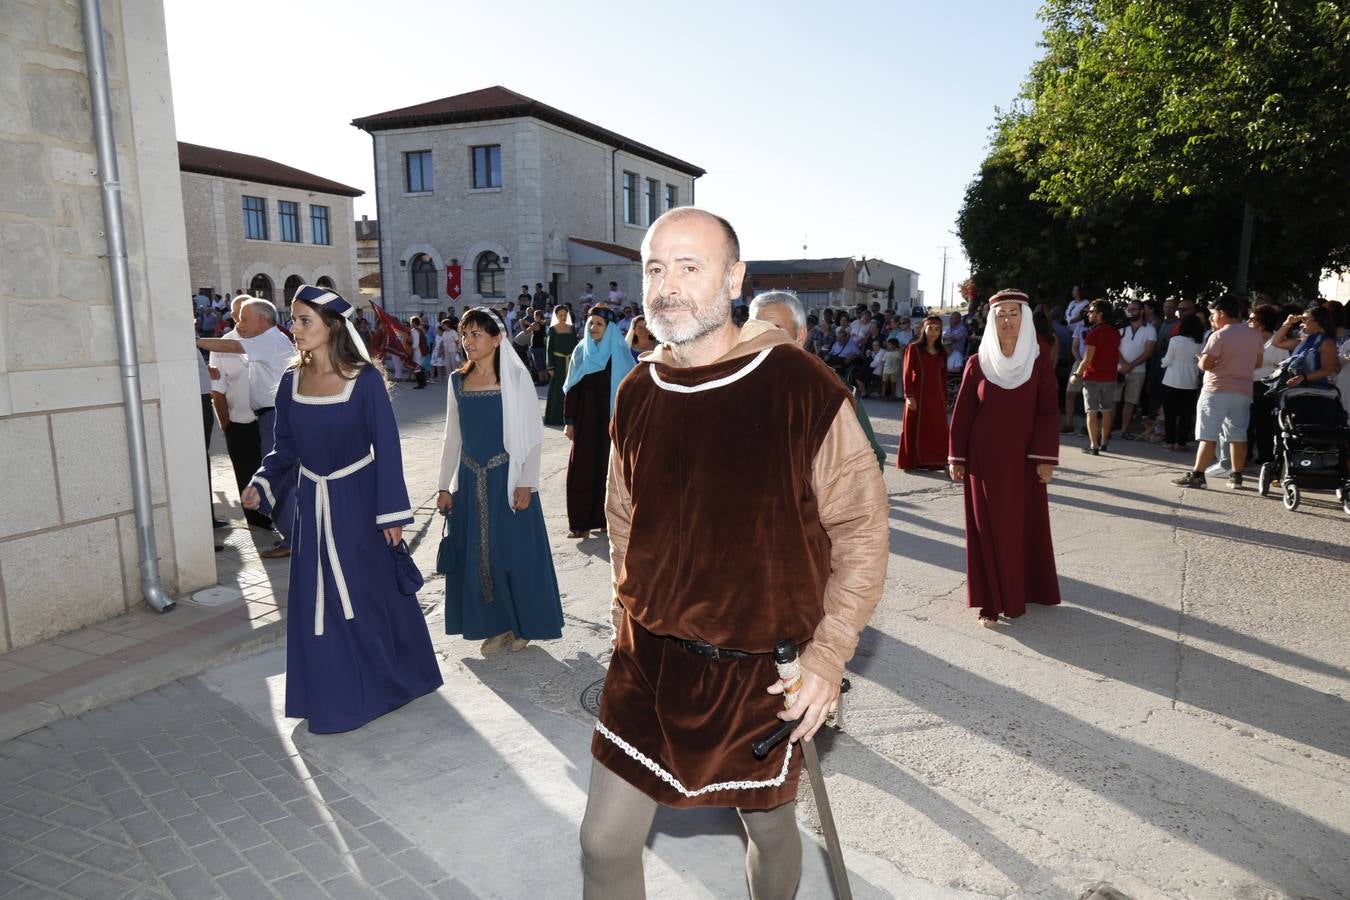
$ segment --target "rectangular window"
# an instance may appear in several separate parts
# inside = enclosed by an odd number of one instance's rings
[[[638,177],[635,173],[623,172],[623,215],[625,224],[638,225]]]
[[[678,187],[675,185],[666,184],[666,209],[669,210],[679,206],[678,191]]]
[[[659,199],[660,195],[660,183],[656,180],[647,178],[646,190],[647,220],[649,224],[655,221],[660,215]]]
[[[430,150],[405,153],[406,191],[412,193],[429,192],[433,190],[432,155]]]
[[[472,185],[473,189],[498,188],[502,187],[501,168],[501,149],[500,145],[472,147]]]
[[[318,245],[331,245],[331,240],[329,226],[329,207],[320,205],[311,205],[311,219],[312,243]]]
[[[300,242],[299,210],[298,203],[284,200],[278,202],[280,240],[284,242]]]
[[[246,239],[263,240],[268,240],[266,201],[262,197],[243,196],[244,235]]]

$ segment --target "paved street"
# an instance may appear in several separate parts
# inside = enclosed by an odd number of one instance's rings
[[[987,631],[964,606],[962,495],[943,478],[888,471],[892,555],[885,596],[855,658],[845,732],[821,740],[830,793],[858,897],[1079,897],[1103,883],[1132,898],[1332,898],[1350,894],[1350,719],[1344,622],[1350,612],[1350,523],[1329,495],[1312,495],[1295,514],[1250,491],[1184,491],[1167,482],[1178,461],[1157,448],[1119,443],[1106,457],[1084,457],[1069,436],[1051,498],[1064,604]],[[581,698],[603,675],[607,649],[608,562],[602,540],[566,541],[563,489],[567,442],[552,428],[547,432],[542,491],[567,618],[564,639],[483,660],[472,643],[442,634],[439,579],[421,595],[446,675],[445,688],[351,734],[320,736],[281,716],[285,652],[277,646],[0,744],[0,897],[576,897],[580,886],[576,832],[584,806],[593,720]],[[734,815],[724,811],[661,812],[646,856],[649,897],[744,898],[743,848]],[[430,513],[444,401],[444,388],[401,388],[396,392],[410,491],[419,510],[416,556],[429,572],[440,532]],[[807,848],[801,898],[832,896],[810,796],[798,808]],[[869,401],[880,439],[894,460],[897,406]],[[284,564],[271,563],[250,597],[284,583]],[[217,496],[234,501],[225,461],[216,457]],[[223,557],[237,552],[247,535],[238,530]]]

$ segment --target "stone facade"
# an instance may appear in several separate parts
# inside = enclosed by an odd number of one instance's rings
[[[182,171],[180,175],[193,291],[204,289],[227,296],[249,291],[257,275],[265,276],[272,289],[271,299],[283,310],[290,300],[284,288],[289,279],[299,278],[298,283],[314,284],[326,277],[341,295],[354,298],[357,292],[356,238],[351,197],[256,182],[233,177]],[[266,200],[267,240],[252,239],[244,237],[243,199],[246,195]],[[296,203],[299,213],[298,242],[280,241],[280,200]],[[315,244],[310,211],[315,206],[327,207],[330,244]]]
[[[554,124],[528,117],[373,131],[385,307],[404,315],[444,308],[452,303],[445,295],[445,267],[457,262],[462,268],[462,293],[456,307],[514,300],[522,284],[553,286],[560,300],[573,300],[583,292],[582,282],[591,281],[602,296],[608,281],[617,279],[628,297],[640,297],[640,271],[625,260],[616,260],[613,268],[594,275],[595,264],[572,259],[570,238],[581,237],[637,249],[652,218],[644,195],[649,181],[657,186],[656,214],[667,209],[667,191],[672,191],[677,205],[689,205],[694,198],[693,176]],[[500,146],[501,186],[475,189],[472,185],[472,147]],[[416,193],[407,191],[406,153],[431,151],[433,189]],[[495,254],[503,266],[496,295],[480,290],[476,267],[485,253]],[[414,292],[413,268],[420,254],[435,266],[434,296],[425,297]],[[622,189],[626,172],[636,177],[639,190],[633,223],[626,223]]]
[[[16,648],[119,614],[142,602],[113,309],[79,5],[65,0],[9,0],[0,4],[0,457],[8,463],[7,498],[0,506],[0,651]],[[188,277],[163,10],[160,0],[103,0],[103,15],[149,449],[156,538],[164,587],[173,594],[215,583],[215,570]]]

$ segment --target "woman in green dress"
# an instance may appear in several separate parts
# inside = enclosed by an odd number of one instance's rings
[[[564,397],[563,386],[568,374],[570,359],[577,342],[577,338],[568,307],[563,304],[555,307],[551,325],[547,333],[545,347],[550,379],[544,421],[545,425],[564,426]]]

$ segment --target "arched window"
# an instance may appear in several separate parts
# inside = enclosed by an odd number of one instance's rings
[[[292,302],[296,291],[304,284],[304,280],[298,275],[292,275],[286,279],[284,286],[284,293],[285,305],[289,306]]]
[[[486,298],[504,298],[504,270],[499,257],[496,253],[488,251],[480,254],[475,264],[476,284],[477,293]]]
[[[248,293],[257,298],[269,300],[273,300],[273,282],[267,275],[260,273],[252,278],[249,285]]]
[[[412,283],[412,292],[424,299],[435,298],[439,297],[437,269],[430,257],[424,254],[418,254],[412,261],[411,267]]]
[[[322,288],[329,290],[335,290],[335,286],[331,278],[327,276],[320,276],[316,282],[316,286]]]

